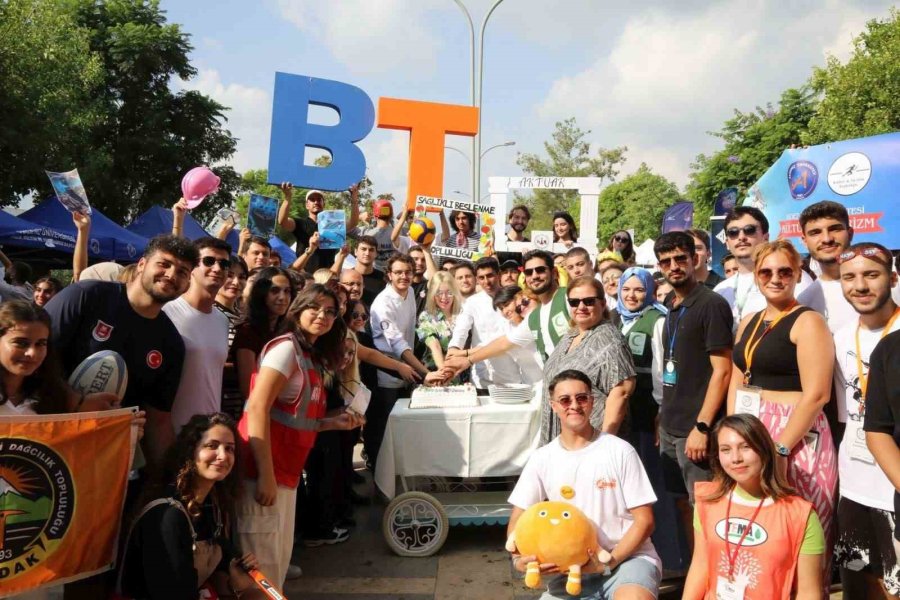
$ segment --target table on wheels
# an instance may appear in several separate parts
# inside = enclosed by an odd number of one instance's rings
[[[374,478],[377,486],[391,501],[385,512],[382,523],[385,540],[396,553],[406,556],[429,556],[438,551],[446,539],[450,525],[506,524],[511,511],[507,502],[508,490],[484,491],[478,480],[518,476],[539,439],[541,387],[537,383],[530,402],[515,404],[498,403],[487,396],[479,397],[481,406],[469,408],[409,408],[409,399],[398,400],[389,418],[378,459]],[[424,478],[433,483],[441,478],[463,478],[457,482],[444,482],[438,485],[442,492],[430,494],[415,489],[415,481]],[[398,479],[403,493],[396,495]]]

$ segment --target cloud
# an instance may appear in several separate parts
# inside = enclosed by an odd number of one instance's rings
[[[224,83],[218,71],[214,69],[199,69],[198,76],[189,81],[179,83],[182,89],[195,90],[209,96],[221,104],[229,108],[225,113],[227,120],[225,126],[238,140],[236,153],[230,163],[240,172],[250,169],[265,168],[268,162],[268,153],[272,103],[270,93],[260,88],[252,87],[236,83]]]

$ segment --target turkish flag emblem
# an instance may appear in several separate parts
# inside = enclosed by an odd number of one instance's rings
[[[96,341],[103,342],[107,341],[110,337],[114,327],[100,320],[98,320],[92,332],[92,336]]]
[[[152,369],[156,369],[161,366],[163,361],[163,357],[161,353],[157,350],[152,350],[147,354],[146,361],[147,365]]]

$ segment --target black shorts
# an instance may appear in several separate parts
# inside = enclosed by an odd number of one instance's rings
[[[843,497],[839,501],[837,512],[838,537],[834,551],[835,561],[838,565],[851,571],[869,573],[883,581],[886,589],[893,595],[900,595],[900,571],[893,539],[895,528],[894,512],[869,507]]]

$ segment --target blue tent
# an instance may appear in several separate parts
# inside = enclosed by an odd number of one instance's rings
[[[148,239],[134,233],[115,223],[93,207],[91,218],[91,229],[88,247],[89,257],[93,259],[112,260],[127,262],[133,262],[139,259],[147,245]],[[70,235],[74,238],[77,232],[70,213],[65,208],[55,197],[50,197],[21,215],[20,218],[37,224],[46,226]]]
[[[25,248],[58,250],[71,253],[74,249],[75,241],[75,235],[59,231],[51,227],[44,226],[22,219],[4,211],[0,211],[0,243]]]
[[[148,239],[160,234],[167,234],[171,232],[174,218],[172,210],[158,206],[153,206],[144,213],[135,218],[131,224],[125,228],[130,231]],[[183,233],[186,238],[193,240],[210,235],[190,214],[186,214],[184,220]]]

